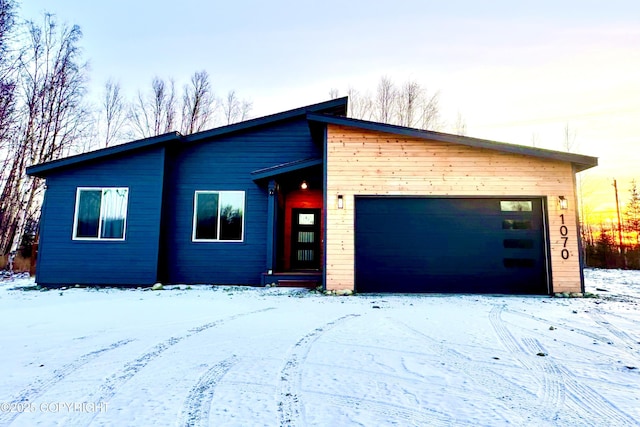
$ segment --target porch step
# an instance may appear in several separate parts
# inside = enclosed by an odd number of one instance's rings
[[[288,279],[278,279],[277,283],[279,287],[300,287],[309,289],[313,289],[320,285],[320,280]]]
[[[319,272],[284,272],[280,273],[275,273],[271,274],[263,273],[261,279],[262,286],[276,284],[274,285],[285,287],[301,287],[311,289],[313,289],[322,284],[322,274]]]

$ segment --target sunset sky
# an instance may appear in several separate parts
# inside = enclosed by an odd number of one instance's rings
[[[82,46],[91,66],[90,97],[97,99],[107,78],[118,80],[130,97],[139,89],[147,89],[153,77],[174,78],[180,88],[195,71],[207,70],[219,96],[232,89],[253,102],[252,116],[259,116],[329,99],[329,89],[338,88],[343,96],[349,87],[373,92],[381,75],[400,83],[412,79],[440,94],[442,116],[452,125],[459,112],[467,122],[467,135],[500,141],[560,150],[564,149],[565,128],[568,124],[574,145],[573,151],[599,157],[600,166],[580,175],[587,216],[615,218],[614,177],[618,180],[621,203],[628,201],[630,180],[640,178],[640,4],[638,0],[490,1],[367,1],[327,0],[311,2],[273,0],[269,1],[154,0],[93,2],[82,0],[21,0],[20,17],[38,20],[45,10],[56,14],[60,21],[80,25],[84,34]]]

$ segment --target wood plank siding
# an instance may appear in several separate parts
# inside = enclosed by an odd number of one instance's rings
[[[149,285],[155,282],[157,273],[158,249],[163,183],[164,148],[159,147],[150,150],[133,152],[101,162],[92,162],[80,168],[64,169],[47,177],[47,188],[42,210],[40,230],[40,246],[36,282],[44,286],[54,286],[79,284],[94,285]],[[126,237],[124,241],[85,241],[72,239],[77,187],[125,187],[129,188],[126,228]]]
[[[329,124],[327,128],[326,249],[326,288],[332,290],[354,288],[354,195],[432,196],[460,196],[464,197],[493,196],[514,196],[546,198],[551,268],[552,292],[581,292],[581,285],[574,171],[571,163],[454,144],[420,139]],[[567,210],[559,210],[558,197],[563,195],[569,202]],[[337,209],[338,194],[344,197],[344,209]]]

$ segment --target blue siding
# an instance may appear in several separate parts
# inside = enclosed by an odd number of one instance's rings
[[[158,246],[160,235],[160,216],[162,201],[164,166],[164,147],[155,147],[143,152],[133,152],[121,157],[110,158],[98,163],[86,163],[71,169],[61,170],[47,177],[47,187],[41,225],[40,248],[36,281],[41,285],[105,284],[110,285],[151,285],[157,280]],[[84,241],[72,240],[76,187],[129,187],[126,237],[125,241]]]
[[[163,239],[161,259],[167,264],[163,279],[170,283],[260,284],[261,275],[265,269],[267,245],[268,195],[266,185],[260,186],[252,180],[251,172],[257,170],[288,162],[315,157],[322,157],[321,148],[312,142],[308,124],[303,117],[208,141],[182,145],[179,152],[172,154],[173,161],[169,162],[166,184],[170,191],[163,221],[166,234]],[[223,190],[245,191],[244,242],[191,242],[194,196],[196,190]]]

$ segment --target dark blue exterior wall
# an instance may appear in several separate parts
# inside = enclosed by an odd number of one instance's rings
[[[151,285],[157,280],[158,247],[160,236],[160,220],[165,156],[163,147],[155,147],[144,151],[130,152],[120,157],[110,157],[98,162],[91,162],[56,172],[47,177],[47,188],[42,212],[40,234],[40,248],[36,280],[39,285],[71,285],[76,284],[99,285]],[[77,187],[129,187],[126,233],[125,241],[81,241],[72,239],[76,191]]]
[[[167,171],[165,183],[167,193],[163,221],[164,233],[161,246],[162,280],[173,283],[260,284],[261,275],[265,270],[267,251],[268,192],[267,183],[257,184],[252,180],[251,172],[257,170],[301,159],[322,157],[321,148],[312,142],[308,123],[303,117],[260,127],[207,141],[181,145],[181,149],[168,152]],[[192,231],[194,196],[195,190],[245,191],[244,242],[192,242]]]

